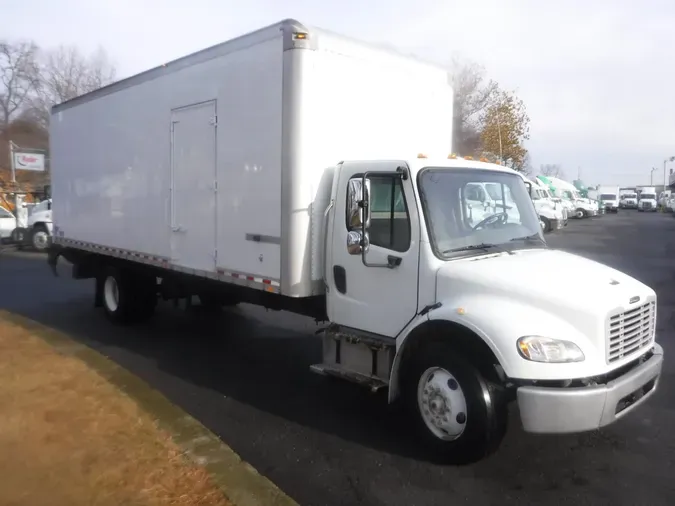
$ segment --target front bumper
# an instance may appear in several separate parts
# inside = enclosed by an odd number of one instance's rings
[[[621,376],[603,385],[574,388],[560,388],[524,386],[517,389],[517,398],[524,431],[534,433],[573,433],[594,430],[612,423],[644,402],[656,391],[663,363],[663,348],[655,342],[652,356],[644,362],[634,367]]]

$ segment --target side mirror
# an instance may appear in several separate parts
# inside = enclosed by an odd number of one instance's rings
[[[360,255],[368,250],[369,242],[368,234],[366,232],[365,236],[359,231],[350,231],[347,235],[347,250],[350,255]]]
[[[528,190],[528,192],[530,195],[531,197],[532,193],[532,184],[529,182],[525,182],[525,184]]]
[[[364,188],[363,179],[351,179],[348,184],[347,197],[346,216],[349,229],[351,230],[359,228],[368,228],[370,224],[369,197],[370,181],[366,179],[366,184]]]
[[[351,179],[348,184],[347,196],[346,217],[349,230],[360,227],[363,221],[363,214],[360,203],[363,194],[362,189],[362,181],[358,179]]]

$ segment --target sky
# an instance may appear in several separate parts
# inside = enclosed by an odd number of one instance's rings
[[[0,0],[0,37],[10,39],[32,39],[45,48],[72,43],[87,53],[103,46],[118,69],[118,77],[125,77],[286,18],[368,41],[388,44],[444,65],[456,55],[479,63],[503,88],[515,91],[525,102],[530,118],[530,140],[526,143],[536,173],[541,164],[561,164],[568,181],[579,176],[587,184],[648,184],[654,166],[653,184],[662,184],[664,160],[675,154],[675,1],[671,0],[546,0],[343,0],[339,2],[309,0],[71,0]]]

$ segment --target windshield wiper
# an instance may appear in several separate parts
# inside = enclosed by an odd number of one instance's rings
[[[496,248],[500,245],[495,244],[485,243],[475,244],[451,249],[443,251],[442,253],[445,254],[457,252],[474,250],[478,249],[487,250],[491,249]]]
[[[536,233],[529,236],[526,236],[514,238],[509,241],[511,242],[515,242],[522,241],[529,242],[533,241],[537,243],[543,244],[543,242],[539,234]]]

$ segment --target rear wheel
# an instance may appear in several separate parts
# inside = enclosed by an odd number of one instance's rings
[[[100,300],[107,318],[117,324],[130,324],[139,322],[149,318],[154,312],[157,301],[157,294],[156,279],[152,276],[135,273],[128,270],[114,267],[107,267],[97,284],[97,289],[101,291]]]
[[[419,354],[413,361],[403,378],[403,397],[420,442],[433,460],[446,463],[463,464],[474,462],[491,454],[498,448],[506,432],[508,410],[504,394],[499,386],[489,381],[484,374],[467,359],[444,343],[433,343],[420,350]]]

